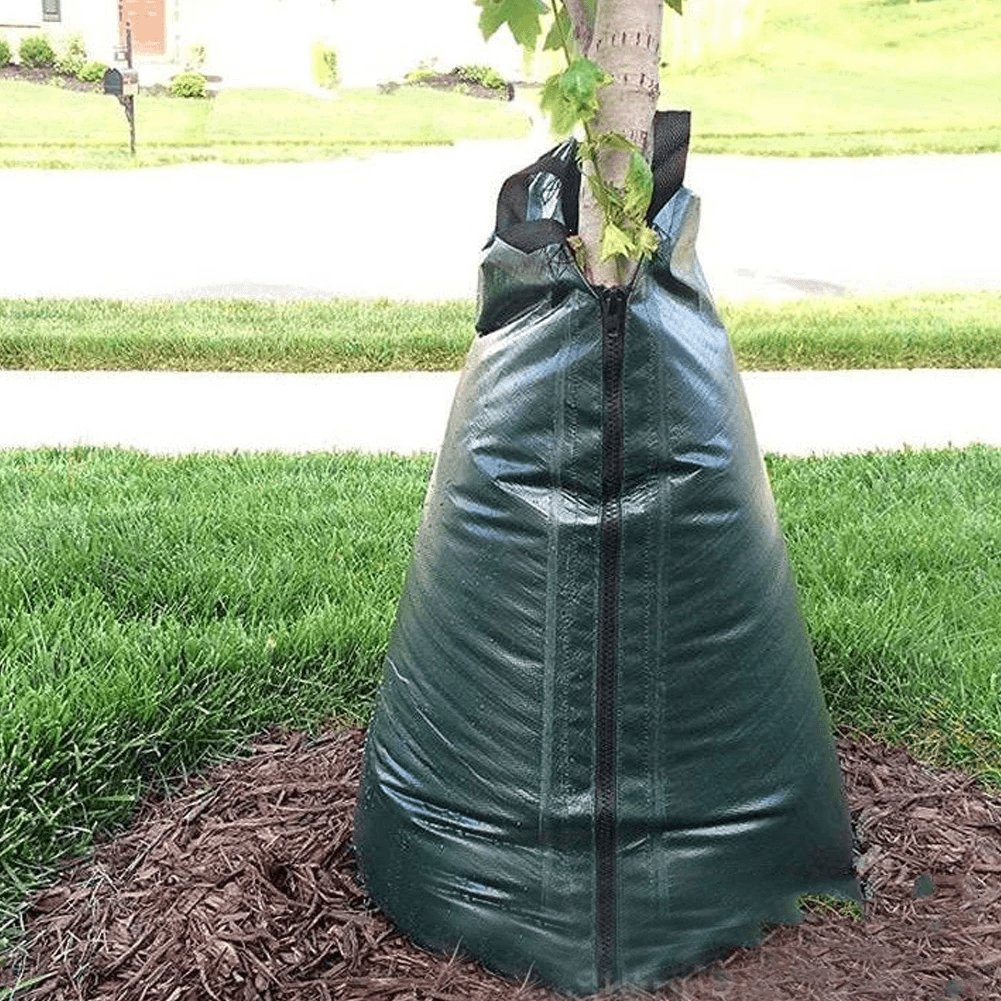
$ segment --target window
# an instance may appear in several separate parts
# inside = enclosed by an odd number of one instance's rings
[[[61,0],[42,0],[42,20],[45,22],[56,22],[61,21]]]

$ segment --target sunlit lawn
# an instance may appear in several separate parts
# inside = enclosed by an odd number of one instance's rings
[[[137,166],[206,160],[234,163],[325,158],[357,151],[412,145],[443,145],[462,139],[519,137],[527,132],[528,118],[504,101],[484,100],[422,88],[401,88],[385,95],[372,90],[344,90],[329,100],[290,90],[222,90],[216,98],[202,100],[140,95],[136,98]],[[121,106],[110,96],[0,79],[0,166],[41,166],[110,167],[134,165],[128,151],[128,126]]]
[[[140,303],[94,300],[0,300],[0,368],[41,369],[139,369],[313,372],[404,370],[444,370],[460,368],[475,334],[476,305],[469,301],[412,303],[384,300],[341,300],[280,303],[245,301]],[[814,298],[779,304],[757,303],[723,304],[721,308],[741,367],[748,370],[948,367],[1001,367],[1001,292],[929,294],[889,298]]]
[[[821,3],[804,3],[799,0],[767,0],[762,34],[739,56],[682,73],[665,72],[662,87],[662,106],[693,109],[693,149],[703,152],[737,152],[780,155],[858,155],[900,152],[976,152],[1001,149],[1001,5],[994,0],[940,0],[911,3],[901,0],[825,0]]]
[[[86,847],[95,829],[127,818],[141,789],[235,752],[247,738],[276,723],[307,729],[333,719],[363,722],[370,711],[430,468],[430,459],[317,454],[153,457],[125,451],[74,449],[0,453],[0,814],[0,901],[10,905],[22,892],[19,886],[57,855]],[[978,447],[967,450],[807,459],[769,459],[769,470],[834,724],[905,745],[924,760],[963,767],[1001,789],[1001,510],[997,503],[1001,450]]]

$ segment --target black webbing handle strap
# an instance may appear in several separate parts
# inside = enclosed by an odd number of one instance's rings
[[[574,155],[577,142],[570,140],[549,151],[533,164],[508,178],[503,185],[498,199],[495,235],[527,254],[549,244],[562,242],[577,231],[579,211],[580,172]],[[656,112],[654,119],[654,147],[652,161],[654,192],[646,220],[650,223],[683,184],[690,138],[691,114],[687,111]],[[526,220],[529,190],[533,178],[541,172],[550,173],[561,181],[561,207],[565,224],[553,219]]]

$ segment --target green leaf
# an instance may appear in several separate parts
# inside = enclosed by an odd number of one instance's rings
[[[599,88],[612,82],[612,78],[598,65],[586,58],[579,58],[574,60],[562,75],[561,87],[568,98],[583,107],[592,107],[596,113],[598,107],[597,92]]]
[[[588,59],[575,59],[564,72],[551,76],[544,84],[540,102],[542,109],[550,115],[555,132],[562,134],[570,133],[577,123],[590,121],[598,110],[597,90],[611,81],[611,77]]]
[[[637,245],[638,255],[641,259],[647,257],[653,256],[656,252],[659,246],[659,239],[653,229],[645,225],[638,233]]]
[[[654,184],[652,171],[644,156],[635,147],[631,153],[630,163],[624,181],[624,209],[627,219],[641,226],[652,198]]]
[[[612,132],[601,133],[597,140],[597,144],[604,149],[630,152],[638,150],[637,146],[620,133]]]
[[[576,109],[566,98],[560,86],[561,74],[555,74],[547,79],[543,87],[540,99],[540,105],[543,111],[550,116],[554,131],[558,134],[566,134],[572,131],[578,120]]]
[[[633,249],[633,242],[628,233],[606,219],[603,232],[601,252],[601,261],[604,262],[617,255],[625,256],[628,260],[632,255]]]
[[[665,3],[678,14],[681,15],[683,14],[682,6],[683,0],[665,0]]]
[[[507,24],[516,41],[525,48],[534,49],[538,37],[541,32],[540,17],[548,9],[542,0],[474,0],[482,9],[479,21],[479,26],[484,39],[489,39],[503,24]]]
[[[561,6],[558,11],[557,16],[547,35],[543,45],[543,50],[563,50],[564,40],[572,53],[574,49],[574,38],[568,13],[565,8]]]
[[[616,193],[604,184],[597,175],[592,173],[587,176],[588,183],[597,204],[602,211],[603,216],[607,220],[613,215],[613,203],[616,198]]]

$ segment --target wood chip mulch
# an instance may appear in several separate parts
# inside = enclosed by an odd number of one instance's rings
[[[412,946],[377,912],[369,911],[353,877],[349,847],[363,733],[354,729],[326,731],[318,737],[275,731],[257,739],[250,757],[237,759],[190,780],[167,799],[145,799],[128,830],[97,845],[91,857],[66,864],[59,883],[36,894],[25,913],[26,936],[20,948],[0,962],[0,997],[22,977],[15,1000],[226,1001],[342,1001],[555,1001],[560,995],[539,986],[505,981],[458,957],[435,957]],[[708,968],[671,982],[655,995],[628,995],[672,1001],[806,1001],[884,1001],[952,998],[1001,999],[1001,802],[960,771],[929,769],[899,749],[841,738],[838,747],[860,855],[857,867],[868,896],[864,922],[823,910],[808,911],[801,925],[773,927],[759,947],[735,950]]]
[[[103,79],[95,82],[80,81],[75,75],[60,72],[51,67],[28,68],[15,64],[0,67],[0,79],[8,79],[40,85],[52,85],[76,92],[87,92],[103,94]],[[139,90],[140,95],[165,96],[170,94],[170,87],[162,84],[141,84]],[[219,83],[222,77],[203,74],[207,83]],[[216,96],[215,88],[207,90],[207,97],[212,98]]]
[[[39,84],[53,84],[73,91],[103,93],[103,81],[93,82],[81,81],[73,75],[60,73],[50,67],[28,68],[12,64],[0,68],[0,79],[11,79],[23,82]]]

